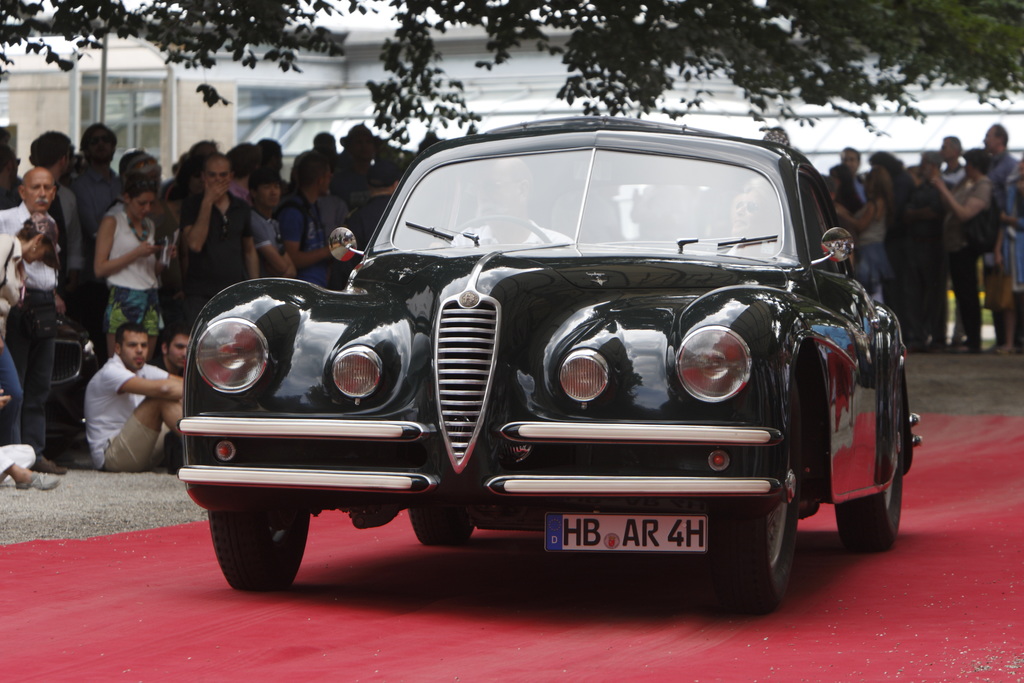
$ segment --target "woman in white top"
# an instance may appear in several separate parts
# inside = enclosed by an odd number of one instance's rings
[[[155,229],[148,217],[156,200],[157,183],[149,175],[129,174],[124,180],[123,204],[110,212],[102,219],[97,235],[94,268],[97,276],[106,278],[110,291],[103,324],[106,332],[108,355],[113,355],[115,332],[125,321],[143,324],[149,336],[148,358],[152,356],[159,331],[159,274],[164,265],[158,257],[163,246],[155,242]]]
[[[56,227],[41,214],[33,214],[16,236],[0,233],[0,482],[10,475],[19,489],[36,488],[46,490],[56,487],[61,480],[50,475],[33,472],[29,469],[36,460],[33,447],[20,444],[20,432],[17,428],[20,417],[22,390],[11,354],[2,340],[6,335],[7,318],[11,308],[20,302],[25,264],[40,260],[56,268]]]

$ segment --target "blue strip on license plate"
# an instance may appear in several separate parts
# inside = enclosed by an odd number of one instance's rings
[[[707,515],[631,515],[609,514],[569,514],[547,513],[545,528],[545,549],[551,551],[651,552],[696,553],[707,553],[708,529]]]

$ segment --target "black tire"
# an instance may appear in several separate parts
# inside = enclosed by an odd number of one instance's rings
[[[417,538],[421,544],[429,546],[457,546],[466,544],[474,530],[474,526],[465,508],[459,507],[415,507],[408,510],[413,529]]]
[[[794,389],[790,405],[790,423],[786,442],[789,464],[787,479],[791,496],[784,493],[775,508],[767,514],[753,519],[721,519],[713,528],[714,532],[710,540],[713,581],[718,600],[724,608],[738,613],[753,614],[766,614],[775,610],[782,601],[789,583],[795,552],[797,523],[799,519],[801,431],[800,406],[798,392]]]
[[[241,512],[210,511],[208,517],[215,553],[226,580],[234,589],[252,591],[270,591],[287,589],[293,582],[302,560],[308,534],[310,515],[307,511]]]
[[[895,446],[897,450],[897,460],[890,486],[884,491],[836,505],[835,512],[838,531],[843,545],[852,552],[882,552],[891,548],[897,537],[901,518],[904,469],[907,449],[911,447],[904,378],[901,392],[904,396],[895,416]]]

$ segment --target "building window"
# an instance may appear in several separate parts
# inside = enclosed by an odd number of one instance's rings
[[[121,154],[130,149],[142,148],[166,167],[161,158],[161,110],[164,98],[161,81],[149,79],[109,78],[104,123],[117,134],[118,144],[113,165],[116,169]],[[97,77],[83,77],[81,93],[82,130],[100,119],[99,104],[99,85]]]
[[[297,89],[269,88],[247,88],[239,87],[237,109],[237,140],[242,141],[247,140],[250,134],[268,115],[301,95],[306,94],[306,90]]]

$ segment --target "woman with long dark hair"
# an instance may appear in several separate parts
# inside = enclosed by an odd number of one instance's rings
[[[129,174],[124,180],[123,205],[103,218],[98,232],[94,267],[97,277],[105,277],[110,289],[104,318],[108,355],[113,355],[115,331],[125,322],[141,323],[149,336],[149,353],[153,352],[159,329],[159,274],[164,265],[158,257],[163,247],[155,241],[155,226],[148,216],[155,203],[159,183],[148,174]]]
[[[850,215],[855,214],[860,210],[864,203],[858,195],[853,174],[845,164],[840,164],[830,168],[829,175],[836,180],[837,184],[835,199],[836,204],[843,207]]]
[[[873,166],[864,184],[867,200],[859,210],[851,215],[842,205],[836,205],[841,224],[853,232],[856,244],[855,259],[855,277],[865,288],[870,296],[879,301],[883,301],[882,283],[894,276],[885,248],[886,227],[890,220],[894,209],[892,180],[888,172],[882,166]]]

